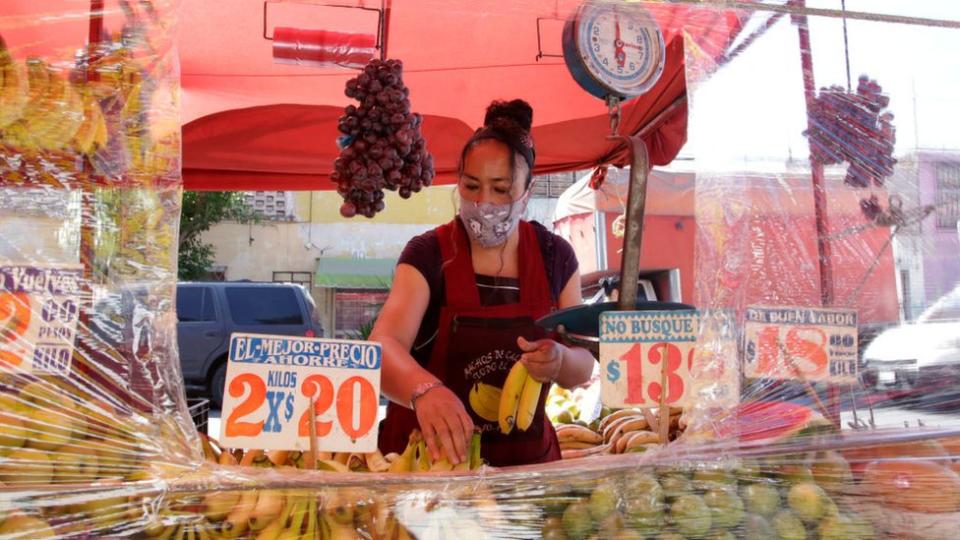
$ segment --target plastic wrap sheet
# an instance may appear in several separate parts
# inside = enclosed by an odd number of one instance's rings
[[[955,50],[955,30],[851,20],[850,47],[878,56],[850,54],[851,63],[883,84],[890,101],[880,100],[870,79],[863,83],[867,104],[845,89],[840,18],[809,19],[810,44],[797,33],[803,18],[753,19],[743,38],[751,45],[717,57],[692,38],[686,41],[692,148],[697,164],[696,306],[704,313],[694,371],[697,399],[678,422],[687,432],[669,446],[641,445],[633,453],[566,460],[547,465],[456,474],[314,472],[256,462],[264,468],[202,463],[206,451],[188,419],[175,346],[175,248],[180,202],[176,62],[169,43],[175,16],[174,3],[106,1],[104,42],[84,50],[89,18],[87,2],[17,1],[0,19],[4,39],[0,168],[0,256],[3,383],[0,441],[0,538],[75,537],[411,538],[946,538],[960,530],[957,432],[916,426],[948,382],[957,347],[917,333],[948,311],[957,286],[956,169],[953,105],[956,68],[947,55],[925,63],[932,51]],[[783,318],[826,307],[854,310],[854,371],[799,377],[821,333],[807,328],[782,343],[761,327],[750,346],[746,322],[751,308],[783,308]],[[812,53],[808,70],[822,86],[841,84],[816,112],[819,85],[805,97],[801,48]],[[938,352],[934,394],[923,358],[931,347]],[[816,214],[814,178],[823,186],[823,214]],[[951,425],[956,409],[946,410],[934,423]],[[910,72],[918,106],[902,83]],[[890,140],[891,127],[900,127],[900,144]],[[909,425],[911,429],[873,428],[877,425]],[[913,150],[927,144],[949,150]]]
[[[98,17],[87,2],[5,2],[0,24],[0,253],[0,482],[6,490],[29,490],[33,486],[72,486],[137,479],[163,468],[168,473],[200,463],[200,447],[186,407],[176,346],[175,284],[177,235],[180,213],[179,73],[172,43],[175,10],[172,1],[109,2]],[[92,29],[99,28],[100,40],[89,44]]]
[[[960,64],[933,52],[960,46],[960,31],[942,26],[960,18],[955,9],[911,8],[889,2],[846,2],[846,21],[838,3],[809,1],[806,7],[837,11],[835,16],[803,16],[798,2],[786,7],[787,14],[757,8],[734,47],[716,59],[688,44],[686,52],[690,121],[688,152],[696,166],[695,304],[704,314],[695,370],[699,394],[690,435],[708,437],[731,432],[722,425],[735,419],[724,411],[760,410],[767,402],[788,402],[803,406],[847,430],[878,427],[957,426],[960,389],[960,270],[958,221],[960,140],[952,126],[957,121],[956,76]],[[783,418],[784,432],[797,419]],[[907,23],[905,16],[931,19]]]
[[[35,538],[48,527],[64,536],[97,530],[96,536],[129,536],[137,538],[686,538],[951,538],[960,523],[960,478],[956,475],[959,433],[887,431],[795,440],[781,445],[719,443],[703,446],[678,443],[666,450],[500,470],[482,469],[468,475],[452,473],[397,474],[339,473],[286,469],[209,465],[162,485],[127,483],[70,493],[45,488],[4,495],[5,505],[29,510],[14,519],[26,537]]]

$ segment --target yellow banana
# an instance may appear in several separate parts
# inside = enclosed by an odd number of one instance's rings
[[[277,520],[272,522],[267,526],[256,536],[256,540],[277,540],[283,530],[283,523],[279,520]]]
[[[473,386],[469,394],[469,403],[474,412],[487,421],[497,421],[499,417],[499,406],[502,392],[500,388],[480,382],[476,382]]]
[[[542,385],[543,384],[528,375],[525,380],[518,407],[516,417],[516,427],[522,431],[526,431],[530,426],[537,411]]]
[[[0,87],[0,129],[4,129],[21,118],[29,101],[29,81],[26,66],[14,61],[6,47],[0,47],[0,67],[3,83]]]
[[[528,372],[524,364],[518,361],[514,365],[508,374],[503,387],[498,410],[498,420],[501,433],[508,434],[512,431],[516,424],[516,417],[523,388],[528,376]]]
[[[603,442],[603,436],[584,426],[576,424],[568,424],[557,427],[556,431],[559,442],[574,441],[586,442],[595,444],[599,444]]]
[[[373,452],[371,452],[364,455],[367,469],[372,472],[384,472],[390,469],[390,464],[378,449]]]
[[[348,466],[338,461],[334,460],[319,459],[317,461],[316,468],[319,470],[337,472],[341,472],[346,473],[351,472]]]
[[[242,535],[247,531],[253,511],[257,504],[259,496],[259,492],[253,488],[242,492],[239,501],[232,511],[228,514],[221,526],[221,533],[223,537],[229,539],[236,538]],[[224,454],[229,453],[225,451]]]
[[[390,465],[389,471],[399,473],[413,471],[414,461],[418,448],[418,444],[422,439],[422,433],[418,430],[413,430],[409,436],[407,445],[403,453],[395,460]]]
[[[425,442],[421,439],[417,444],[417,458],[416,456],[413,472],[426,472],[430,470],[431,464],[427,448]]]
[[[249,521],[250,528],[255,531],[264,529],[284,511],[285,505],[285,496],[282,492],[274,490],[264,490],[259,493],[258,498],[251,515]]]

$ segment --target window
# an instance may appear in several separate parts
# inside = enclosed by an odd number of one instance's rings
[[[195,322],[212,321],[216,320],[215,310],[212,297],[211,290],[207,287],[181,287],[177,289],[177,313],[179,322]]]
[[[313,280],[313,272],[282,271],[274,271],[272,282],[287,283],[292,283],[299,284],[309,291]]]
[[[952,163],[940,163],[937,169],[937,188],[936,192],[937,224],[938,228],[955,230],[960,216],[960,164]]]
[[[293,289],[288,287],[274,287],[228,287],[225,292],[231,315],[235,323],[239,325],[301,325],[304,321],[301,313],[301,309]]]
[[[388,290],[358,290],[338,289],[335,294],[336,317],[335,328],[336,338],[347,339],[354,339],[361,338],[372,329],[372,322],[386,301],[388,294]]]
[[[534,182],[532,196],[535,198],[557,198],[576,181],[576,173],[559,173],[540,175],[536,176]]]

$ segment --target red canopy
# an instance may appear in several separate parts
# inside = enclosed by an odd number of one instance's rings
[[[538,53],[559,54],[562,21],[580,2],[547,0],[404,0],[393,2],[389,13],[388,56],[404,60],[404,81],[410,89],[413,109],[425,115],[424,136],[435,159],[439,183],[451,182],[461,146],[482,120],[484,109],[492,99],[521,97],[533,104],[538,173],[582,169],[602,163],[625,164],[626,149],[605,139],[610,129],[605,104],[577,87],[560,58],[549,56],[537,60]],[[329,189],[332,162],[336,155],[337,119],[350,100],[343,95],[344,84],[356,71],[273,64],[270,41],[263,38],[264,4],[231,0],[184,1],[179,42],[184,98],[184,179],[187,189]],[[661,80],[649,93],[626,104],[620,131],[636,134],[679,99],[681,105],[662,117],[646,136],[655,165],[670,162],[685,142],[686,116],[682,31],[684,24],[703,50],[719,55],[740,28],[740,22],[733,14],[671,5],[650,5],[668,40],[667,64]],[[267,33],[274,26],[375,32],[375,19],[362,10],[267,3]],[[538,18],[543,43],[538,49]],[[381,2],[366,2],[366,7],[379,7]]]
[[[340,32],[375,33],[380,0],[342,0],[338,8],[312,0],[156,0],[158,10],[179,3],[179,33],[175,41],[181,60],[184,183],[187,189],[329,189],[339,113],[351,101],[343,95],[344,83],[358,72],[347,69],[326,69],[273,63],[271,35],[274,27],[334,30]],[[626,152],[619,144],[605,140],[610,130],[605,104],[579,88],[560,59],[560,31],[566,17],[580,4],[579,0],[388,0],[387,55],[404,60],[404,81],[411,90],[412,109],[425,115],[423,127],[429,150],[434,154],[439,182],[450,182],[462,144],[479,123],[491,99],[521,97],[533,104],[538,173],[582,169],[602,163],[625,164]],[[653,164],[665,164],[673,158],[685,141],[686,113],[683,60],[684,28],[697,47],[713,57],[724,52],[743,24],[734,13],[680,5],[646,4],[664,31],[668,45],[666,67],[658,84],[649,93],[625,104],[620,132],[634,134],[645,128]],[[0,26],[17,55],[62,53],[65,60],[86,41],[87,22],[82,15],[89,2],[73,0],[7,0]],[[105,0],[107,29],[116,32],[123,23],[123,12],[114,0]]]

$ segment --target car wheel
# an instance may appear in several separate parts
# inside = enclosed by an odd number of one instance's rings
[[[221,363],[216,369],[210,380],[209,393],[212,406],[220,410],[223,401],[225,386],[227,366],[226,363]]]

